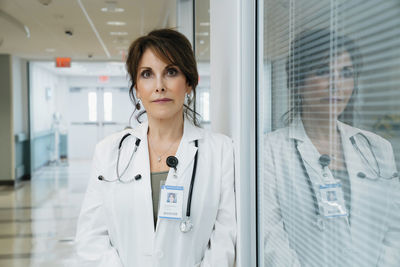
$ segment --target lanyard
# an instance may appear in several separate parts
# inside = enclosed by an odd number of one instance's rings
[[[314,210],[314,211],[317,216],[317,218],[320,214],[317,197],[313,186],[309,175],[306,168],[303,158],[301,156],[300,152],[298,148],[298,143],[297,139],[294,139],[295,143],[296,153],[300,161],[302,168],[304,176],[306,177],[308,186],[313,200]]]

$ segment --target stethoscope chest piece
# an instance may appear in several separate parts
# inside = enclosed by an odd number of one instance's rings
[[[192,230],[193,226],[193,225],[190,218],[187,217],[181,221],[180,224],[180,228],[181,232],[186,233],[190,232]]]

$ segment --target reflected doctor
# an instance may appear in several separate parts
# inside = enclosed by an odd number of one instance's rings
[[[354,42],[348,38],[323,29],[299,33],[292,45],[292,50],[287,62],[287,75],[292,109],[285,114],[288,126],[266,135],[264,152],[266,156],[264,168],[265,234],[264,239],[265,245],[264,258],[267,266],[400,266],[400,187],[392,147],[388,141],[373,133],[350,126],[354,120],[354,105],[358,90],[357,83],[361,62],[361,56]],[[336,45],[333,50],[331,44]]]
[[[195,96],[196,86],[199,80],[195,58],[189,41],[181,34],[173,30],[163,29],[153,31],[133,42],[130,47],[127,62],[127,68],[131,81],[130,96],[139,112],[138,121],[146,110],[148,120],[133,129],[129,129],[106,138],[97,145],[89,184],[79,219],[76,239],[78,261],[81,266],[105,266],[109,267],[134,266],[166,266],[233,266],[235,257],[236,230],[233,145],[231,139],[220,134],[216,134],[198,127],[197,114],[190,108]]]

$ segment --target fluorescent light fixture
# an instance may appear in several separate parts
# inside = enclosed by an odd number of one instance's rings
[[[200,24],[198,25],[203,26],[210,26],[210,22],[200,22]]]
[[[101,7],[101,11],[106,12],[111,12],[120,13],[126,11],[122,8],[116,8],[113,10],[111,10],[106,7],[102,8]]]
[[[126,22],[118,21],[109,21],[108,20],[107,25],[116,26],[122,26],[126,25]]]
[[[209,36],[209,32],[199,32],[195,34],[197,35],[195,36]]]
[[[128,32],[110,32],[110,35],[117,36],[123,36],[128,35]]]

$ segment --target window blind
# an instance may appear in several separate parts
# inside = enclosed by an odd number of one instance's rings
[[[258,97],[258,178],[258,209],[259,249],[258,254],[260,266],[400,266],[400,183],[397,171],[400,166],[400,2],[395,0],[380,1],[342,0],[319,1],[315,0],[259,0],[258,4],[259,28],[262,38],[257,60],[263,63],[259,70]]]

